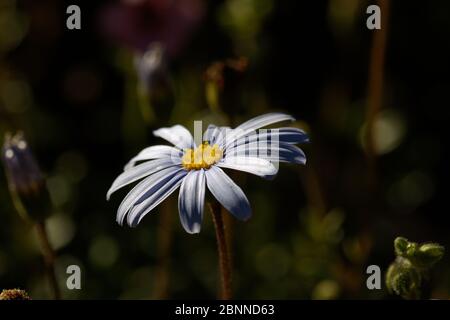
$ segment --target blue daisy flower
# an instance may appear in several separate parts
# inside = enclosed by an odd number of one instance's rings
[[[273,178],[277,174],[279,162],[306,164],[306,155],[295,144],[308,142],[308,135],[298,128],[288,127],[273,129],[260,129],[278,122],[295,120],[292,116],[280,113],[270,113],[253,118],[233,129],[210,125],[204,133],[201,145],[196,145],[190,132],[184,127],[179,125],[154,131],[154,135],[164,139],[175,146],[159,145],[145,148],[126,165],[123,173],[118,176],[107,193],[107,200],[117,190],[129,184],[141,180],[124,198],[117,211],[117,221],[121,226],[126,219],[129,226],[136,227],[144,216],[179,188],[178,208],[181,224],[187,232],[192,234],[200,232],[203,216],[206,187],[223,207],[239,220],[248,220],[251,215],[251,208],[248,200],[241,188],[224,172],[222,168],[237,170],[254,174],[267,179]]]

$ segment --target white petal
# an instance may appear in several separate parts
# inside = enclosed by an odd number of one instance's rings
[[[180,166],[180,160],[177,164],[170,159],[158,159],[150,161],[140,164],[125,171],[117,177],[110,188],[107,193],[107,200],[109,200],[111,195],[119,189],[129,184],[139,180],[154,173],[166,168],[174,166]]]
[[[160,137],[166,140],[174,145],[180,149],[191,148],[195,147],[194,141],[192,136],[190,132],[183,126],[179,125],[177,125],[167,128],[161,128],[153,132],[154,136]]]
[[[236,185],[223,171],[223,170],[213,165],[209,170],[206,171],[206,179],[208,188],[214,196],[223,206],[226,209],[236,217],[241,220],[246,220],[250,218],[251,214],[251,210],[249,202],[247,198],[239,186]]]
[[[187,173],[187,171],[183,169],[180,170],[173,175],[169,176],[154,183],[146,192],[141,198],[137,200],[135,204],[131,210],[128,214],[127,219],[128,224],[132,227],[137,226],[145,215],[151,211],[177,189],[181,184],[183,180]]]
[[[269,178],[277,174],[277,169],[270,161],[260,158],[239,156],[237,157],[225,157],[222,161],[217,164],[219,167],[233,169],[242,171],[254,174],[265,178]]]
[[[208,141],[210,145],[217,144],[220,146],[225,139],[227,134],[228,134],[233,130],[228,127],[222,126],[223,127],[218,127],[214,125],[209,125],[203,136],[203,141]]]
[[[273,145],[275,146],[268,145],[266,149],[263,149],[259,143],[250,143],[248,144],[240,145],[236,147],[229,148],[226,152],[225,157],[234,157],[238,156],[247,157],[256,157],[264,159],[271,161],[280,162],[284,162],[302,164],[306,164],[306,157],[304,153],[301,149],[294,145],[287,143],[281,143],[278,145]]]
[[[251,119],[246,122],[235,128],[231,134],[226,137],[225,148],[232,144],[236,140],[262,127],[275,123],[288,120],[292,121],[296,120],[291,116],[286,114],[280,113],[269,113]]]
[[[162,145],[155,145],[157,146],[152,146],[144,149],[136,156],[129,161],[123,170],[127,170],[135,166],[135,163],[140,161],[154,159],[158,159],[165,158],[170,159],[175,162],[181,157],[182,151],[176,148],[170,146]]]
[[[181,185],[179,196],[178,204],[180,220],[183,227],[188,233],[192,234],[200,232],[204,209],[205,187],[205,173],[203,169],[199,170],[191,170],[184,179]]]
[[[213,143],[211,142],[218,133],[220,129],[217,126],[210,124],[207,128],[203,135],[203,141],[207,141],[210,142],[211,145]]]
[[[245,130],[249,129],[253,129],[254,130],[271,124],[279,122],[288,120],[293,121],[296,119],[291,116],[286,114],[280,113],[269,113],[267,114],[261,115],[253,118],[243,123],[237,127],[235,128]]]
[[[128,212],[135,204],[139,199],[146,195],[148,190],[155,184],[162,181],[169,179],[175,174],[182,169],[175,167],[170,167],[157,172],[150,176],[146,178],[136,185],[125,197],[118,208],[116,221],[122,225],[125,217]]]
[[[309,142],[309,138],[307,134],[302,130],[297,128],[289,127],[281,127],[283,128],[269,129],[261,129],[257,131],[253,131],[249,134],[243,137],[241,137],[239,142],[247,144],[248,143],[256,142],[260,141],[275,141],[293,144]]]

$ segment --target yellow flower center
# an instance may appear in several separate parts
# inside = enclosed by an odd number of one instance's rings
[[[203,142],[201,145],[194,149],[186,149],[184,154],[182,158],[182,165],[185,169],[190,170],[208,169],[214,164],[218,162],[223,156],[223,152],[216,143],[212,147],[207,142]]]

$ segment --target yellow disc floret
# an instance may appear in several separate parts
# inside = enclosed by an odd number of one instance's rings
[[[182,158],[182,165],[185,169],[190,170],[209,169],[212,165],[216,163],[221,159],[223,155],[222,151],[217,144],[210,146],[208,142],[203,142],[201,145],[194,149],[186,149]]]

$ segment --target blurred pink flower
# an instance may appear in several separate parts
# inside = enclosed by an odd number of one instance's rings
[[[104,8],[100,17],[101,29],[104,34],[114,42],[127,46],[142,52],[146,50],[149,45],[154,42],[159,42],[163,44],[166,49],[169,56],[173,56],[177,55],[185,44],[203,16],[204,11],[203,0],[122,0]]]

